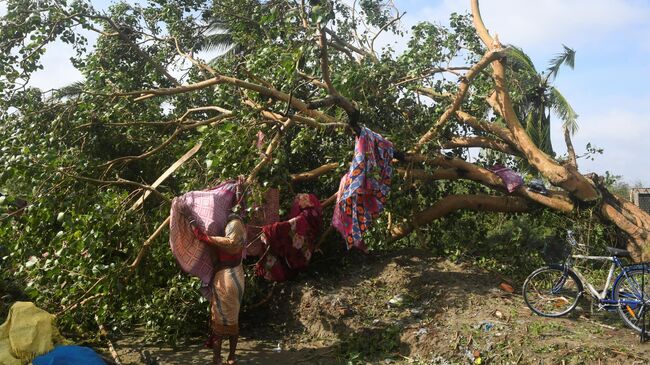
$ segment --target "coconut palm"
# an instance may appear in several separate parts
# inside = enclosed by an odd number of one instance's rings
[[[552,84],[558,74],[561,67],[565,65],[573,69],[575,61],[575,50],[563,45],[564,49],[551,60],[547,69],[541,73],[537,71],[529,57],[519,48],[513,46],[510,51],[511,59],[511,69],[517,73],[517,77],[520,102],[516,111],[526,130],[539,148],[549,155],[554,155],[550,135],[550,119],[552,113],[562,121],[565,133],[574,134],[577,130],[577,114],[559,90]]]

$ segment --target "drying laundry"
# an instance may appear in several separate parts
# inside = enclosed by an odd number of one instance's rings
[[[488,169],[500,177],[504,183],[509,193],[513,192],[520,186],[524,184],[523,178],[513,170],[500,164],[497,164]]]
[[[356,139],[354,157],[350,169],[342,178],[339,187],[336,204],[334,211],[332,225],[341,233],[345,240],[348,248],[355,247],[366,252],[366,248],[363,242],[363,234],[368,228],[372,221],[377,218],[383,210],[390,188],[392,171],[391,162],[394,151],[392,143],[376,133],[366,128],[361,128],[360,134]]]
[[[237,196],[241,195],[240,189],[242,185],[240,181],[231,180],[223,183],[212,189],[204,191],[192,191],[173,199],[170,215],[170,245],[172,252],[182,269],[186,272],[199,278],[203,284],[201,289],[204,296],[211,298],[210,282],[214,276],[213,262],[216,254],[214,249],[197,238],[193,230],[195,226],[199,232],[209,236],[223,236],[228,216],[237,202]]]
[[[256,274],[270,281],[284,281],[296,275],[298,271],[307,268],[314,250],[316,240],[322,228],[322,209],[318,198],[312,194],[298,194],[294,200],[288,220],[267,225],[262,228],[262,234],[261,238],[266,252],[256,266]]]

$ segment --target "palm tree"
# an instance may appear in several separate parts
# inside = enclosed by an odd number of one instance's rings
[[[512,61],[510,67],[517,73],[518,89],[520,93],[520,99],[517,105],[516,111],[526,130],[532,139],[541,150],[550,155],[555,155],[552,147],[550,135],[550,119],[552,114],[558,117],[563,123],[562,127],[565,134],[572,135],[578,130],[577,114],[562,94],[552,83],[558,75],[561,66],[565,65],[573,69],[575,61],[575,50],[563,45],[564,49],[551,60],[547,69],[541,73],[536,70],[531,60],[520,48],[512,47],[510,53]]]
[[[207,63],[212,64],[216,61],[221,58],[239,55],[244,53],[244,47],[234,41],[233,34],[229,31],[227,23],[217,19],[212,19],[207,29],[207,35],[203,38],[199,44],[195,45],[195,50],[205,52],[217,52],[216,56]]]

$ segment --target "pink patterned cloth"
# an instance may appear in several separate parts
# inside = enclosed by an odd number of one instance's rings
[[[213,261],[216,254],[214,248],[196,238],[192,228],[192,224],[205,234],[212,236],[223,236],[228,216],[236,202],[235,198],[239,184],[235,181],[228,181],[212,189],[204,191],[192,191],[175,198],[172,202],[170,214],[170,245],[172,252],[181,268],[190,275],[197,276],[203,283],[201,290],[204,295],[209,298],[210,290],[210,283],[214,275]]]

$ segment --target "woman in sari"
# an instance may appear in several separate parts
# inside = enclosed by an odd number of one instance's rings
[[[211,286],[212,291],[211,308],[211,327],[214,339],[213,348],[214,356],[213,360],[215,365],[223,364],[221,356],[222,341],[226,336],[229,341],[229,355],[227,359],[227,364],[231,365],[236,363],[235,354],[239,332],[238,318],[245,284],[242,260],[243,245],[246,237],[246,228],[240,216],[232,213],[228,218],[224,236],[208,236],[195,229],[197,238],[215,247],[214,274]]]

